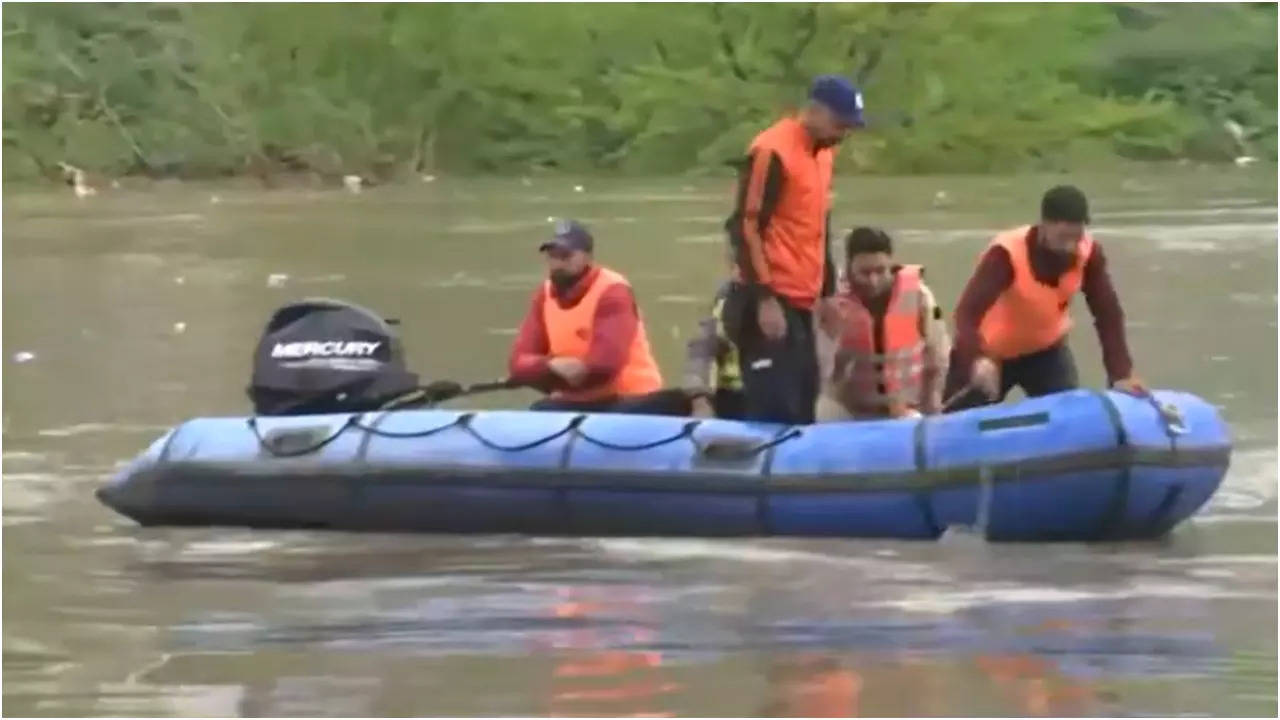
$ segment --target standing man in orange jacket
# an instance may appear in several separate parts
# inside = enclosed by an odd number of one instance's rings
[[[732,289],[725,303],[725,328],[739,349],[748,419],[794,424],[812,423],[819,384],[813,322],[815,309],[824,325],[834,322],[835,273],[829,255],[829,201],[835,148],[853,128],[864,126],[862,93],[844,77],[825,75],[812,82],[807,106],[799,113],[780,120],[753,139],[739,179],[736,208],[726,224],[743,282]]]
[[[1101,245],[1085,230],[1090,219],[1086,196],[1075,186],[1064,185],[1051,188],[1042,198],[1039,224],[1015,228],[998,234],[981,256],[978,266],[961,295],[955,314],[955,338],[945,391],[949,410],[964,409],[1000,401],[1016,385],[1032,398],[1078,387],[1077,369],[1066,341],[1070,327],[1069,303],[1082,290],[1095,322],[1109,384],[1118,390],[1144,395],[1146,387],[1134,373],[1124,327],[1124,314],[1111,280]]]

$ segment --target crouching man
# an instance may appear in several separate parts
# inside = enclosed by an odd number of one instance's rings
[[[823,384],[815,412],[818,421],[912,417],[941,412],[941,391],[946,376],[949,341],[940,308],[923,280],[923,267],[895,264],[891,238],[881,229],[861,227],[854,229],[845,239],[845,277],[838,294],[838,325],[822,339],[829,346],[823,359]]]

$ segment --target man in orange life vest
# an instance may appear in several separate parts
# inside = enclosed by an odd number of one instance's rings
[[[1124,314],[1111,281],[1101,245],[1086,231],[1089,215],[1086,196],[1074,186],[1057,186],[1044,193],[1039,224],[1020,227],[998,234],[985,250],[958,303],[955,315],[956,334],[945,393],[950,411],[1001,401],[1011,388],[1019,385],[1028,396],[1045,395],[1078,387],[1077,370],[1066,341],[1070,325],[1068,306],[1076,292],[1082,290],[1095,322],[1109,384],[1116,389],[1142,395],[1147,389],[1134,373],[1124,330]]]
[[[509,378],[516,384],[534,387],[550,395],[531,406],[535,410],[574,410],[588,412],[663,412],[664,408],[649,408],[648,395],[660,390],[663,381],[649,345],[645,330],[629,282],[620,274],[593,263],[594,240],[586,228],[574,220],[556,222],[553,238],[539,246],[548,266],[548,277],[534,294],[529,310],[521,325],[509,359]]]
[[[941,311],[923,279],[923,267],[894,264],[891,238],[881,229],[859,226],[846,237],[845,285],[837,296],[840,320],[834,340],[834,354],[815,413],[819,421],[915,416],[939,413],[949,342]]]
[[[819,382],[812,320],[815,308],[823,325],[833,322],[834,306],[829,300],[835,289],[835,274],[829,258],[829,205],[834,149],[854,127],[863,126],[861,92],[843,77],[830,75],[817,78],[810,89],[808,105],[799,113],[780,120],[753,139],[739,179],[736,208],[725,224],[743,280],[730,291],[725,308],[725,329],[739,349],[748,419],[796,424],[812,423]]]

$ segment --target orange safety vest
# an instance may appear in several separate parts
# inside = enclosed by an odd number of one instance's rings
[[[549,280],[544,282],[543,320],[549,344],[549,354],[554,357],[565,356],[586,360],[593,334],[593,324],[599,302],[605,291],[618,284],[629,286],[628,281],[620,274],[606,268],[600,267],[596,278],[578,303],[568,308],[562,308],[556,300]],[[657,363],[653,358],[642,318],[638,318],[636,332],[631,343],[625,365],[610,381],[596,387],[563,390],[553,393],[553,398],[574,401],[594,401],[608,398],[643,395],[661,389],[663,382]]]
[[[1013,280],[984,316],[979,327],[984,353],[996,359],[1007,360],[1047,349],[1064,338],[1072,325],[1068,310],[1071,298],[1082,286],[1084,268],[1093,251],[1094,239],[1086,232],[1079,243],[1074,265],[1058,278],[1056,286],[1043,284],[1035,278],[1030,262],[1027,237],[1032,226],[1023,226],[998,234],[984,252],[998,246],[1008,251],[1013,271]]]
[[[763,250],[770,274],[772,290],[803,310],[811,308],[821,292],[826,258],[826,218],[830,200],[834,151],[830,148],[814,150],[811,139],[798,118],[790,117],[781,120],[758,135],[749,146],[751,151],[763,150],[775,152],[781,160],[785,175],[775,207],[762,234]]]
[[[852,410],[884,411],[897,404],[914,407],[921,403],[925,349],[920,317],[923,300],[921,290],[922,267],[908,264],[897,270],[883,320],[881,341],[878,349],[874,317],[853,291],[845,292],[838,299],[842,322],[834,374],[835,394]]]

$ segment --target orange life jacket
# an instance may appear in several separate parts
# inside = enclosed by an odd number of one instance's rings
[[[770,285],[774,292],[786,298],[802,310],[811,308],[821,292],[826,258],[826,220],[832,176],[834,152],[831,148],[815,149],[807,132],[798,118],[787,116],[758,135],[750,145],[751,152],[762,150],[775,152],[781,160],[785,175],[775,207],[762,234],[763,251],[771,278]]]
[[[1094,239],[1086,232],[1079,243],[1073,265],[1059,277],[1055,287],[1037,281],[1031,266],[1027,238],[1032,226],[1023,226],[998,234],[984,252],[1000,246],[1008,252],[1013,270],[1013,280],[984,316],[979,327],[984,353],[996,359],[1007,360],[1047,349],[1064,338],[1072,325],[1068,309],[1071,298],[1082,286],[1084,268],[1093,251]]]
[[[833,383],[836,394],[848,409],[880,413],[898,404],[910,407],[918,407],[922,399],[925,344],[921,326],[921,310],[923,299],[921,291],[921,266],[908,265],[897,269],[883,320],[880,344],[875,336],[875,318],[851,289],[837,297],[841,315],[841,336],[835,364]]]
[[[549,344],[549,354],[554,357],[565,356],[586,360],[593,334],[593,324],[599,302],[605,291],[617,284],[630,285],[621,274],[600,266],[597,276],[579,302],[570,308],[562,308],[556,301],[550,280],[544,282],[543,320]],[[636,332],[631,343],[625,365],[610,381],[594,387],[556,391],[552,396],[557,399],[576,401],[591,401],[609,398],[643,395],[661,389],[663,383],[657,363],[653,358],[642,318],[638,317]]]

